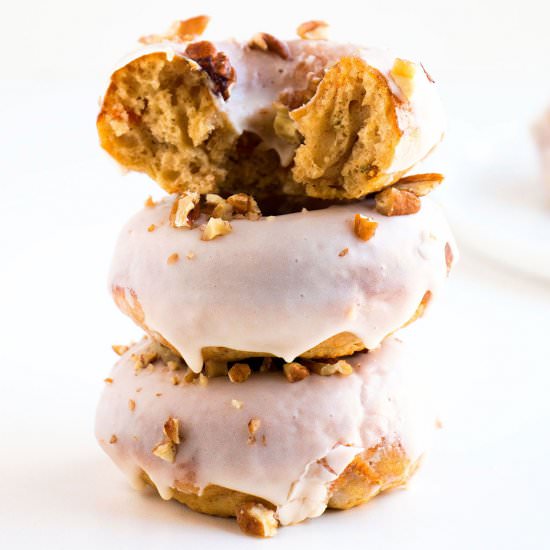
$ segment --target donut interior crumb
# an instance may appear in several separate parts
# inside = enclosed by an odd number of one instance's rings
[[[275,134],[295,148],[292,163],[283,167],[277,152],[263,143],[259,135],[249,131],[237,132],[220,104],[230,96],[230,88],[217,95],[217,84],[232,71],[231,60],[210,43],[202,41],[187,47],[200,46],[207,53],[196,62],[182,55],[169,56],[163,52],[149,53],[134,60],[113,74],[97,122],[101,144],[123,167],[146,173],[170,193],[188,191],[202,193],[252,193],[261,198],[268,196],[304,196],[328,199],[353,199],[380,190],[398,179],[401,173],[389,173],[394,152],[401,135],[393,107],[394,97],[384,77],[360,58],[344,57],[326,70],[321,57],[309,56],[298,69],[307,75],[308,83],[305,89],[284,89],[265,115]],[[215,59],[224,55],[224,63],[217,67]]]

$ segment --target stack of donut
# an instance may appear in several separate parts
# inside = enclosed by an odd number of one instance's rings
[[[244,533],[271,537],[279,527],[321,515],[327,507],[345,509],[365,502],[383,490],[404,485],[418,466],[436,422],[427,402],[421,341],[423,320],[401,331],[422,316],[439,294],[456,256],[454,241],[440,208],[425,196],[443,180],[439,174],[406,175],[443,137],[443,116],[433,81],[421,64],[394,57],[384,51],[327,41],[325,23],[314,21],[299,25],[299,40],[283,41],[262,32],[246,43],[199,40],[209,19],[202,16],[176,23],[167,34],[143,38],[148,44],[113,73],[97,122],[101,145],[124,167],[147,173],[170,194],[158,202],[151,200],[121,230],[108,282],[117,306],[146,332],[142,342],[114,348],[122,356],[109,376],[97,411],[96,432],[100,445],[135,485],[152,485],[163,499],[173,498],[198,511],[219,516],[234,516]]]

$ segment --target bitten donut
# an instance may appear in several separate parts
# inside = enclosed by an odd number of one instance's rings
[[[434,83],[421,64],[397,58],[385,51],[323,40],[281,40],[262,32],[248,43],[236,42],[178,41],[172,36],[141,50],[112,75],[97,122],[101,146],[126,168],[147,173],[169,192],[229,193],[246,192],[256,196],[281,194],[304,195],[326,199],[362,197],[392,184],[427,155],[441,140],[444,129],[444,117]]]
[[[425,369],[426,363],[410,343],[391,336],[378,350],[345,358],[354,367],[348,376],[325,377],[312,374],[298,383],[290,384],[280,372],[257,373],[241,384],[233,384],[226,378],[210,378],[207,385],[184,382],[170,364],[157,357],[145,368],[135,368],[135,360],[156,345],[147,337],[125,353],[109,375],[97,412],[96,435],[103,449],[137,487],[145,482],[155,486],[163,499],[174,498],[195,510],[219,516],[235,516],[246,533],[271,536],[278,525],[292,524],[321,515],[326,507],[346,509],[367,501],[381,491],[404,484],[414,471],[432,436],[436,420],[426,398],[429,376]]]
[[[261,216],[256,208],[230,221],[209,217],[197,194],[189,194],[148,205],[128,222],[122,231],[115,250],[108,284],[118,306],[152,336],[178,352],[193,371],[200,372],[205,359],[235,360],[256,355],[281,357],[289,363],[299,356],[312,359],[341,357],[363,349],[377,348],[384,338],[418,316],[443,286],[455,254],[454,242],[443,213],[431,199],[423,198],[421,210],[413,215],[389,217],[379,214],[370,200],[311,211],[304,211],[278,216]],[[216,215],[222,215],[228,202],[217,196]],[[237,195],[242,202],[253,201],[245,195]]]

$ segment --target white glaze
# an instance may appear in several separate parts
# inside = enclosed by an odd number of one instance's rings
[[[213,95],[220,108],[224,110],[237,132],[248,130],[262,136],[265,146],[277,150],[284,166],[289,164],[294,154],[294,147],[274,133],[272,123],[272,106],[284,89],[302,89],[306,86],[308,72],[316,73],[331,66],[343,57],[360,57],[383,75],[396,98],[394,106],[402,136],[396,148],[389,173],[407,170],[428,155],[433,148],[437,146],[443,137],[445,121],[442,105],[435,86],[428,78],[420,64],[416,65],[414,80],[414,92],[410,98],[405,97],[390,72],[396,57],[387,50],[368,48],[351,44],[340,44],[328,41],[291,40],[286,42],[290,51],[290,57],[287,61],[274,54],[251,49],[234,40],[213,42],[218,51],[225,52],[236,71],[237,81],[230,89],[230,96],[227,102]],[[175,55],[183,56],[187,43],[162,42],[140,49],[124,59],[120,66],[149,53],[165,52],[169,59]]]
[[[321,514],[326,506],[329,485],[345,468],[355,455],[382,442],[400,444],[412,463],[418,460],[428,447],[434,429],[434,415],[427,399],[429,393],[430,367],[419,352],[422,347],[421,322],[401,332],[402,338],[388,338],[380,349],[348,359],[355,367],[353,375],[326,377],[312,375],[299,383],[289,384],[280,372],[254,375],[243,384],[231,384],[227,378],[211,379],[206,387],[190,384],[176,386],[171,383],[172,372],[158,361],[152,370],[145,369],[135,374],[130,354],[143,348],[148,340],[134,346],[115,366],[110,375],[114,382],[106,385],[97,411],[96,435],[104,450],[132,481],[145,470],[164,498],[169,498],[177,481],[194,485],[199,491],[211,483],[264,498],[277,506],[281,524],[293,523]],[[152,448],[163,439],[162,427],[169,415],[180,420],[182,441],[179,445],[174,465],[151,454]],[[261,420],[256,443],[249,445],[247,424],[252,417]],[[238,409],[230,404],[233,399],[242,401],[242,408]],[[329,469],[317,463],[325,456]],[[136,401],[133,412],[128,406],[128,399]],[[118,438],[115,444],[108,443],[113,433]]]
[[[385,337],[411,319],[428,289],[436,297],[446,278],[445,244],[454,242],[443,213],[430,199],[423,199],[421,211],[414,215],[388,218],[375,212],[371,201],[262,219],[258,221],[232,220],[232,233],[211,241],[201,241],[201,229],[174,229],[167,223],[173,198],[168,198],[151,208],[146,208],[131,219],[121,232],[115,251],[109,279],[110,286],[134,291],[143,310],[146,326],[159,333],[175,347],[193,370],[200,371],[202,364],[201,348],[208,346],[220,346],[252,352],[270,353],[289,361],[339,332],[351,332],[361,339],[367,348],[375,349]],[[375,236],[365,243],[353,233],[353,219],[356,212],[371,217],[379,223]],[[174,253],[179,254],[179,262],[169,266],[166,259]],[[343,257],[338,255],[346,247],[350,251]],[[157,227],[153,232],[147,231],[151,223]],[[185,258],[190,251],[194,259]]]

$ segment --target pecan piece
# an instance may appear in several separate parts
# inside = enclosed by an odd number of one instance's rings
[[[228,56],[222,52],[218,52],[213,44],[207,41],[199,41],[201,42],[192,43],[187,46],[185,53],[189,58],[193,60],[207,73],[211,80],[214,93],[222,96],[225,101],[230,97],[229,88],[236,80],[236,73],[229,60]]]
[[[300,38],[308,40],[328,40],[328,28],[329,26],[326,22],[318,20],[311,20],[303,23],[299,25],[296,32]]]
[[[189,229],[193,227],[193,222],[197,219],[200,214],[200,195],[194,191],[180,196],[173,202],[169,218],[170,224],[173,228],[182,229]]]
[[[442,183],[444,179],[444,175],[437,173],[427,173],[425,174],[417,174],[404,177],[397,181],[394,186],[400,190],[408,191],[414,194],[418,197],[424,196],[428,194]]]
[[[258,33],[252,37],[248,44],[249,48],[273,53],[285,60],[289,59],[290,55],[289,49],[286,43],[281,41],[272,35],[267,33]]]
[[[394,187],[390,187],[380,192],[375,195],[375,205],[377,212],[387,216],[406,215],[413,214],[419,211],[421,206],[421,201],[413,192],[398,189]]]
[[[229,380],[233,383],[241,383],[246,381],[250,376],[252,372],[248,364],[242,363],[235,363],[228,371]]]
[[[310,375],[309,370],[305,366],[295,362],[284,364],[283,369],[284,374],[287,380],[292,383],[300,381],[304,379]]]
[[[371,218],[364,216],[360,214],[356,214],[354,218],[354,232],[358,238],[362,240],[367,241],[371,239],[374,235],[377,229],[378,223]]]

